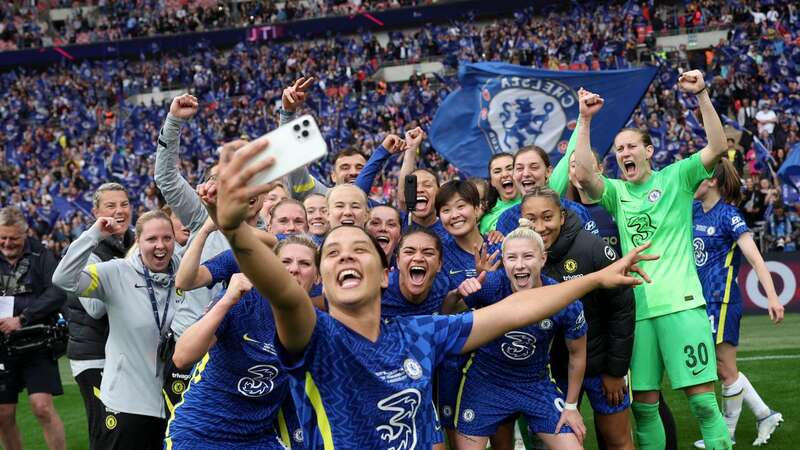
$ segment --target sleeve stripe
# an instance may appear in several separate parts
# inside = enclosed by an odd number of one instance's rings
[[[296,193],[303,193],[308,191],[314,188],[315,186],[315,182],[313,178],[310,178],[308,182],[301,184],[295,185],[292,190]]]
[[[99,278],[96,267],[96,264],[91,264],[86,268],[90,277],[91,277],[91,282],[89,286],[82,292],[78,295],[82,297],[87,297],[99,287]]]
[[[163,147],[166,148],[167,146],[167,144],[159,137],[157,140],[158,144]]]

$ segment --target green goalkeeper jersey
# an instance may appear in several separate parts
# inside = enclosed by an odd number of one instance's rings
[[[647,242],[651,242],[651,246],[645,253],[661,255],[659,260],[641,262],[640,265],[652,279],[652,284],[645,283],[634,288],[637,320],[646,319],[697,307],[705,304],[702,288],[696,270],[692,241],[692,205],[694,193],[701,182],[713,174],[704,168],[698,152],[687,159],[676,162],[659,171],[654,171],[645,183],[637,184],[615,179],[604,178],[604,188],[600,203],[614,217],[619,231],[621,246],[624,253]]]

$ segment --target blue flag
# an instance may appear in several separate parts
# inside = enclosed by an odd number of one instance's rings
[[[793,186],[796,190],[800,190],[800,143],[793,146],[790,150],[787,157],[782,164],[778,171],[779,177],[787,184]]]
[[[697,137],[701,139],[704,144],[705,144],[707,140],[707,136],[705,131],[702,125],[700,124],[695,115],[691,110],[686,110],[684,113],[685,122],[690,132]]]
[[[592,144],[603,156],[609,150],[616,134],[625,124],[645,93],[658,70],[654,67],[628,70],[587,72],[562,71],[558,72],[535,69],[503,63],[478,63],[462,65],[459,70],[460,89],[447,96],[438,109],[430,129],[430,139],[434,148],[460,170],[471,176],[488,177],[488,162],[493,154],[504,152],[514,153],[523,146],[536,145],[550,153],[553,165],[559,160],[576,125],[578,116],[577,89],[583,87],[602,96],[606,102],[603,109],[592,121]]]

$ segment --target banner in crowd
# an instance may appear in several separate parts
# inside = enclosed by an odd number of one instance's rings
[[[231,47],[239,43],[250,43],[286,39],[298,39],[319,36],[329,36],[333,33],[355,33],[367,30],[393,29],[449,20],[468,14],[475,18],[489,18],[510,12],[520,7],[519,0],[494,0],[490,2],[479,0],[461,1],[375,11],[365,9],[354,15],[339,15],[286,22],[268,23],[261,25],[200,32],[164,35],[58,47],[50,47],[3,52],[0,67],[8,67],[43,64],[102,58],[137,57],[141,55]],[[554,0],[539,0],[539,6],[558,3]]]
[[[592,145],[602,156],[607,153],[617,132],[623,128],[657,73],[657,67],[623,70],[583,72],[541,70],[509,64],[484,62],[462,65],[459,70],[460,89],[450,94],[439,107],[430,130],[430,139],[434,148],[460,170],[472,176],[487,176],[488,162],[493,154],[503,152],[514,153],[523,146],[536,145],[546,150],[550,155],[552,164],[556,164],[565,150],[570,136],[577,122],[579,107],[576,93],[581,86],[604,97],[605,104],[602,110],[592,121]]]
[[[775,252],[765,254],[764,259],[772,276],[778,297],[787,312],[800,312],[800,260],[800,252]],[[767,304],[767,298],[759,283],[755,272],[749,264],[744,260],[739,272],[737,280],[743,296],[744,313],[757,313],[762,314],[766,312]]]

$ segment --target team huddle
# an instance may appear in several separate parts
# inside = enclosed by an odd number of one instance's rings
[[[100,187],[94,197],[95,224],[70,245],[53,276],[53,284],[77,296],[74,305],[94,320],[108,316],[109,332],[102,364],[73,364],[72,370],[96,376],[77,378],[86,404],[91,449],[455,449],[460,450],[513,449],[518,428],[552,450],[580,450],[589,438],[610,449],[665,449],[674,438],[660,391],[665,373],[674,389],[683,390],[701,432],[698,448],[730,449],[743,403],[758,417],[758,446],[765,443],[784,418],[764,402],[735,363],[742,300],[735,281],[742,254],[752,264],[769,300],[769,317],[779,323],[784,315],[766,266],[745,223],[735,206],[742,182],[724,153],[727,139],[698,70],[682,74],[678,88],[697,97],[709,145],[658,172],[649,166],[654,147],[641,129],[622,129],[613,142],[623,179],[606,179],[591,145],[591,119],[603,109],[602,97],[580,89],[580,116],[565,153],[554,168],[546,152],[535,145],[491,157],[485,178],[440,182],[435,172],[417,166],[417,151],[427,135],[417,126],[401,136],[389,134],[367,159],[357,148],[337,153],[329,187],[302,167],[276,182],[254,186],[249,180],[275,163],[274,158],[256,159],[271,144],[264,137],[248,142],[239,140],[222,145],[218,162],[199,186],[191,186],[179,172],[181,127],[195,115],[200,105],[190,94],[174,98],[157,141],[155,181],[169,206],[140,215],[131,234],[131,211],[125,187],[111,182]],[[378,204],[367,196],[375,178],[394,156],[401,157],[397,204]],[[283,91],[280,124],[290,122],[303,105],[314,78],[301,78]],[[608,214],[616,224],[622,255],[597,234],[597,215]],[[578,405],[586,397],[598,435],[589,437]],[[97,249],[110,243],[125,247],[128,256],[101,258]],[[416,192],[404,192],[405,176],[415,176]],[[713,382],[722,380],[722,413],[718,405]]]

